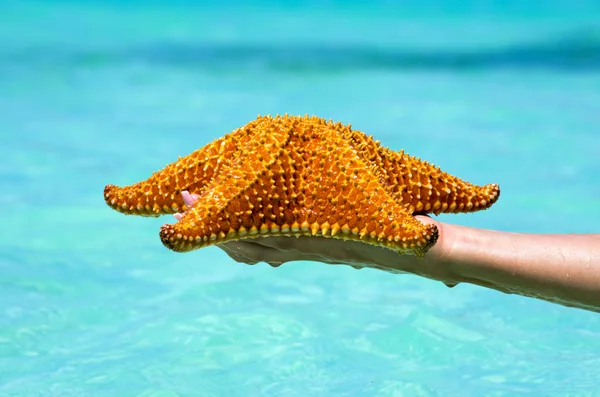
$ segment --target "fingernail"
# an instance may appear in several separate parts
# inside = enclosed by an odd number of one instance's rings
[[[182,190],[181,195],[186,206],[191,206],[194,202],[193,198],[192,197],[188,191],[183,191]]]

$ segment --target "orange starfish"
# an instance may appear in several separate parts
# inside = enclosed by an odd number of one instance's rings
[[[426,225],[413,218],[414,214],[472,212],[490,207],[499,197],[499,185],[476,186],[443,172],[433,165],[400,152],[391,151],[363,133],[341,124],[314,117],[284,116],[262,116],[155,173],[147,180],[127,187],[106,185],[104,194],[107,205],[125,214],[148,216],[175,214],[178,222],[161,226],[160,237],[165,246],[175,251],[184,252],[227,241],[270,235],[292,236],[311,235],[357,240],[395,250],[401,253],[422,255],[437,241],[438,231],[435,225]]]

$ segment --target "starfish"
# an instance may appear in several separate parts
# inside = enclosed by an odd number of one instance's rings
[[[417,214],[471,212],[489,208],[499,198],[499,187],[495,184],[477,186],[442,171],[434,165],[403,153],[390,150],[371,137],[346,125],[317,117],[281,116],[262,116],[169,165],[146,180],[126,187],[107,185],[104,191],[105,200],[110,207],[124,214],[147,216],[174,214],[178,222],[162,225],[159,238],[166,247],[177,252],[184,252],[232,240],[269,236],[318,236],[355,240],[388,248],[403,254],[423,255],[438,239],[438,230],[434,224],[425,225],[413,217]]]

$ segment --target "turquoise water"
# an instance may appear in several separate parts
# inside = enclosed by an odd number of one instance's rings
[[[253,267],[237,264],[215,247],[182,255],[167,251],[159,241],[158,228],[170,219],[127,218],[109,209],[102,200],[104,184],[130,184],[263,113],[315,114],[349,123],[395,149],[402,148],[474,183],[500,183],[503,195],[491,210],[477,214],[441,217],[444,221],[509,231],[572,233],[598,232],[600,208],[600,9],[591,2],[505,2],[502,8],[477,2],[432,2],[427,10],[417,2],[338,3],[292,2],[285,7],[267,3],[238,2],[239,7],[183,2],[167,7],[158,2],[14,2],[0,2],[0,200],[3,209],[0,245],[0,396],[429,396],[600,395],[600,317],[596,314],[466,285],[452,289],[418,277],[299,262],[273,269],[263,263]]]

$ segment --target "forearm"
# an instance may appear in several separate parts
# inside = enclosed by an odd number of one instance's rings
[[[288,238],[270,237],[228,243],[221,246],[233,259],[247,263],[265,261],[275,266],[285,262],[300,260],[318,261],[333,264],[347,264],[357,268],[368,267],[393,272],[406,272],[441,281],[449,285],[469,283],[511,293],[538,298],[569,306],[600,312],[600,235],[539,235],[510,233],[464,227],[437,222],[430,218],[420,216],[421,221],[435,223],[440,230],[440,239],[421,260],[408,255],[400,255],[395,251],[360,242],[319,237]]]
[[[600,312],[600,235],[541,235],[498,232],[444,224],[444,234],[455,237],[442,240],[440,246],[433,249],[432,256],[437,256],[437,265],[446,266],[456,282],[465,282],[499,290],[505,292],[534,297],[569,306],[573,306]]]

